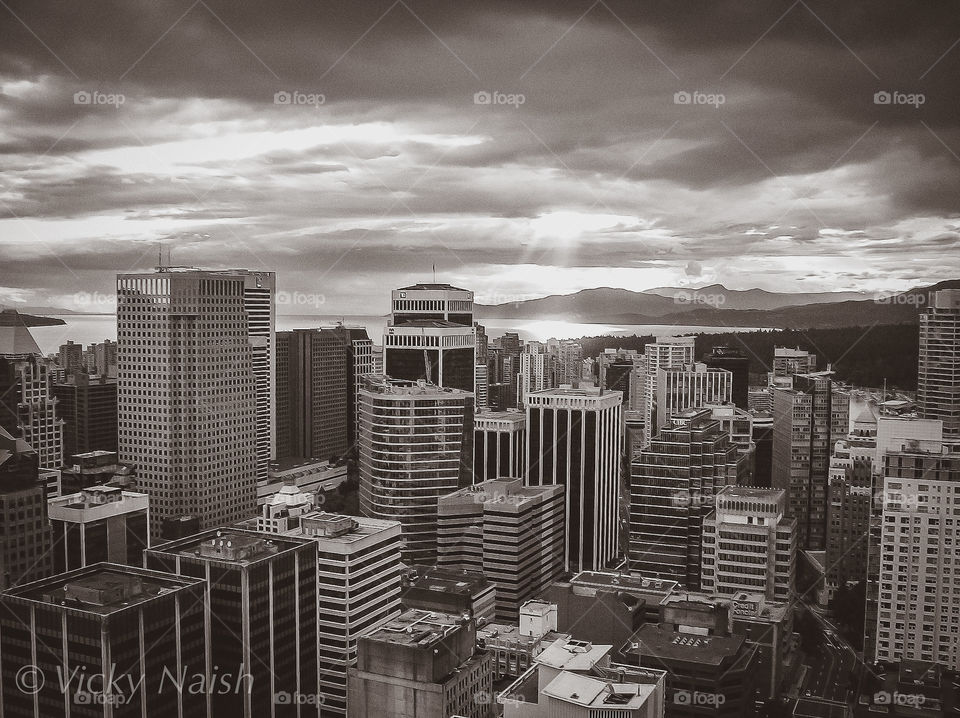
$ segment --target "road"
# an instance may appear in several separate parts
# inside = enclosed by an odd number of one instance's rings
[[[850,673],[857,663],[857,656],[852,646],[843,639],[836,626],[817,611],[807,606],[808,611],[816,618],[822,629],[822,642],[806,657],[805,664],[809,667],[803,690],[804,696],[808,690],[811,695],[834,701],[847,703],[851,698]]]

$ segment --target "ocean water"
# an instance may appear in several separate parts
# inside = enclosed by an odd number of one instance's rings
[[[718,333],[734,331],[756,331],[756,328],[722,326],[716,327],[661,325],[625,325],[573,322],[558,320],[512,319],[497,318],[482,323],[489,338],[497,337],[508,331],[517,332],[522,340],[536,340],[576,338],[583,336],[614,335],[628,336],[633,335],[673,336],[692,333]],[[55,326],[31,328],[31,332],[45,354],[56,352],[61,344],[71,340],[84,346],[109,339],[116,341],[116,319],[114,315],[76,315],[59,315],[67,324]],[[276,330],[330,326],[341,320],[346,325],[365,327],[374,343],[379,344],[387,320],[386,316],[356,315],[277,315]]]

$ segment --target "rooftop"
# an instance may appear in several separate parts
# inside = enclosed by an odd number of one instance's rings
[[[41,356],[42,352],[19,313],[14,310],[5,310],[0,313],[0,355],[13,356],[32,355]]]
[[[401,291],[432,290],[457,291],[467,291],[467,290],[455,287],[447,283],[417,283],[412,285],[400,288]]]
[[[372,641],[417,647],[427,649],[442,641],[465,625],[463,616],[411,609],[364,635],[364,637]]]
[[[632,653],[639,651],[642,656],[650,656],[659,660],[670,661],[670,660],[719,666],[729,659],[735,658],[746,640],[740,635],[716,636],[682,633],[662,624],[649,623],[642,626],[632,638],[627,648]]]
[[[163,543],[146,550],[158,554],[173,554],[205,560],[213,560],[240,565],[246,565],[270,558],[283,551],[295,549],[306,543],[306,539],[240,529],[223,528],[207,530],[192,536]]]
[[[722,494],[726,498],[763,499],[776,500],[785,494],[785,490],[757,487],[729,485],[721,487],[718,492],[718,496]]]
[[[471,596],[488,589],[492,589],[492,584],[482,573],[440,569],[436,567],[420,566],[411,566],[403,580],[403,590],[413,588],[454,594]]]
[[[545,648],[536,659],[538,663],[558,670],[577,671],[589,671],[607,655],[612,650],[612,645],[595,645],[589,642],[564,638],[560,638]]]
[[[202,583],[201,579],[191,578],[133,567],[104,563],[99,563],[11,589],[7,593],[10,597],[48,605],[55,605],[105,616],[150,600],[180,588]]]
[[[574,585],[586,586],[639,593],[658,593],[668,594],[676,590],[679,584],[675,581],[666,579],[658,579],[611,572],[583,571],[574,576],[569,582]]]
[[[463,329],[464,325],[445,320],[433,319],[415,319],[405,321],[399,324],[391,325],[395,328],[400,328],[404,329],[413,328],[450,328]]]
[[[542,690],[545,695],[574,704],[595,709],[603,709],[620,711],[627,710],[639,710],[656,690],[656,685],[632,683],[618,684],[592,677],[566,671],[562,671]]]

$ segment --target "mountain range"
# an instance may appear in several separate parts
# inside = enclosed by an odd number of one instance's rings
[[[853,292],[819,293],[776,293],[759,289],[731,290],[719,284],[695,288],[661,287],[639,292],[605,287],[582,290],[576,293],[494,305],[475,305],[476,318],[549,319],[614,324],[755,327],[793,329],[918,323],[918,312],[927,304],[929,292],[947,288],[960,288],[960,280],[949,280],[925,287],[917,287],[904,292],[884,296]]]

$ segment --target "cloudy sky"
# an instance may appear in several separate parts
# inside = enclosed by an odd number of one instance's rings
[[[177,265],[245,267],[278,271],[281,290],[325,297],[324,313],[385,312],[390,288],[431,276],[474,289],[480,301],[497,302],[599,286],[631,288],[722,282],[732,288],[802,291],[902,289],[957,276],[960,240],[960,16],[954,3],[707,0],[618,1],[280,0],[259,3],[230,0],[0,0],[0,304],[25,303],[92,309],[83,298],[110,296],[115,273],[153,267],[161,244]]]

